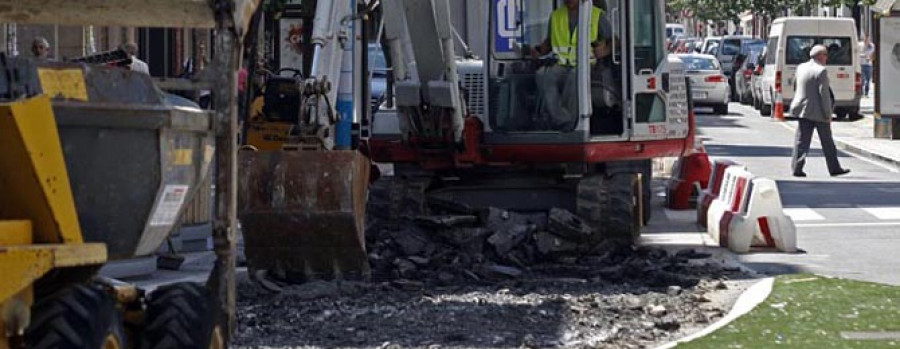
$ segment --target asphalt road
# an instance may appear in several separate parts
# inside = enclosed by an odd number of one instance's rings
[[[796,120],[780,122],[761,116],[751,107],[731,103],[729,115],[717,115],[701,111],[698,115],[698,134],[711,158],[725,158],[737,161],[747,166],[754,175],[769,177],[777,181],[785,212],[793,218],[798,228],[798,247],[803,251],[795,254],[768,252],[755,252],[738,256],[744,264],[759,271],[773,274],[809,272],[896,285],[900,285],[900,174],[890,166],[842,152],[838,155],[842,166],[853,170],[848,176],[829,177],[817,135],[805,169],[809,177],[799,178],[791,176],[790,162],[794,133],[789,126],[796,124]]]

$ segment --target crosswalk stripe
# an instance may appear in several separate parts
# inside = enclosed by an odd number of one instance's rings
[[[900,207],[861,207],[859,208],[874,216],[881,220],[900,220]]]
[[[825,220],[825,217],[821,215],[814,210],[810,208],[806,207],[793,207],[791,208],[784,208],[783,210],[785,214],[791,217],[793,221],[797,222],[802,221],[816,221]]]

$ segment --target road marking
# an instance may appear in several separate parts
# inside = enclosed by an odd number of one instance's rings
[[[665,209],[664,211],[666,216],[670,221],[679,222],[694,222],[697,218],[697,212],[694,210],[675,210]]]
[[[864,162],[871,164],[884,169],[892,173],[896,173],[900,172],[900,170],[890,165],[886,164],[861,156],[849,151],[838,149],[838,150]],[[796,129],[785,122],[779,122],[780,125],[789,130],[796,133]],[[820,149],[821,145],[818,139],[813,139],[812,144],[818,145]]]
[[[887,227],[900,226],[900,222],[859,222],[857,223],[803,223],[794,225],[798,228],[832,228],[855,227]]]
[[[900,207],[861,207],[859,208],[874,216],[881,220],[900,220]]]
[[[814,210],[810,208],[806,207],[796,207],[792,208],[784,208],[783,210],[785,214],[789,216],[795,221],[816,221],[825,220],[825,218]]]

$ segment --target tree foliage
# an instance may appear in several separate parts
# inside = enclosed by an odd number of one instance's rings
[[[696,19],[703,21],[709,20],[716,21],[737,21],[738,16],[745,11],[749,11],[754,14],[772,18],[785,15],[789,9],[794,13],[814,13],[814,9],[819,5],[819,0],[666,0],[670,10],[679,12],[686,9],[691,11]],[[874,4],[877,0],[821,0],[823,6],[829,6],[833,7],[840,6],[869,5]]]

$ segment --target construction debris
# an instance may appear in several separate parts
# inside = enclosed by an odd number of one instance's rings
[[[436,205],[417,200],[403,200],[403,214],[386,206],[376,210],[370,207],[366,237],[372,276],[369,282],[351,284],[343,280],[319,281],[311,285],[283,285],[280,291],[246,280],[239,283],[239,324],[234,340],[235,347],[314,348],[348,347],[357,348],[635,348],[648,347],[678,338],[722,317],[730,303],[744,287],[731,279],[753,279],[742,270],[720,263],[701,251],[686,250],[673,253],[653,248],[591,241],[592,229],[573,213],[559,208],[543,213],[518,213],[496,208],[477,210],[445,200]]]
[[[448,265],[438,272],[426,272],[414,262],[402,263],[408,268],[415,265],[414,279],[401,278],[381,282],[359,283],[347,288],[344,281],[319,281],[315,287],[289,286],[279,293],[273,293],[247,280],[239,282],[238,312],[239,323],[234,340],[235,347],[296,348],[558,348],[648,348],[684,336],[720,319],[745,285],[733,280],[748,278],[744,273],[726,271],[718,262],[694,263],[668,254],[660,259],[653,259],[654,252],[638,248],[634,252],[639,257],[624,257],[612,252],[605,263],[615,261],[642,266],[613,280],[593,271],[610,265],[548,263],[536,265],[526,271],[509,265],[484,264],[472,270],[459,271],[460,266]],[[676,279],[660,276],[659,269],[681,276]],[[721,290],[720,282],[736,286]]]

